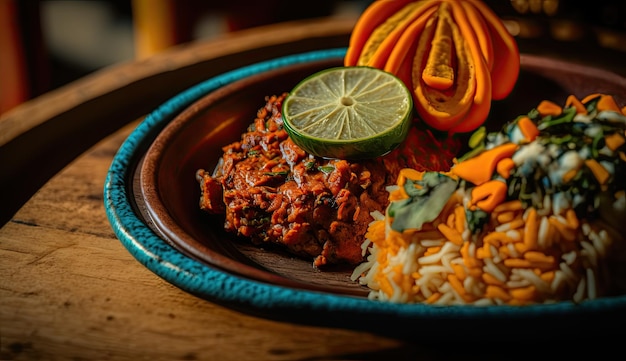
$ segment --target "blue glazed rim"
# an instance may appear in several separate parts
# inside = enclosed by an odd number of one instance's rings
[[[429,331],[472,324],[468,321],[479,321],[485,326],[513,320],[565,331],[578,324],[583,320],[597,322],[600,327],[605,322],[618,322],[616,315],[626,314],[626,296],[602,298],[577,304],[570,302],[523,306],[436,306],[421,304],[400,304],[379,302],[360,297],[289,288],[257,281],[228,273],[197,261],[179,252],[157,235],[138,215],[133,204],[129,181],[132,177],[132,171],[146,146],[167,123],[190,104],[220,87],[256,74],[296,64],[343,57],[347,49],[338,48],[314,51],[282,57],[246,66],[208,79],[178,94],[149,114],[128,137],[115,155],[107,174],[104,189],[104,201],[107,217],[116,235],[124,246],[139,262],[161,278],[185,291],[202,298],[243,312],[277,320],[326,326],[357,329],[394,334],[392,330],[399,326],[420,324],[428,327]],[[382,322],[395,325],[390,328],[379,328]],[[413,331],[413,336],[424,336]]]

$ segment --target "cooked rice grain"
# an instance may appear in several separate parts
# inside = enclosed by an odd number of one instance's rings
[[[522,305],[536,303],[548,303],[567,300],[578,302],[599,297],[604,294],[602,277],[607,277],[604,260],[612,241],[606,231],[595,229],[592,223],[578,219],[571,208],[563,207],[562,201],[544,200],[544,210],[523,209],[518,201],[507,202],[498,206],[491,215],[487,230],[480,234],[472,235],[466,223],[463,200],[468,198],[460,188],[436,220],[425,226],[425,230],[406,230],[400,233],[391,229],[389,220],[376,213],[370,228],[384,231],[372,231],[367,234],[370,253],[366,261],[354,270],[351,278],[370,288],[369,298],[392,302],[413,303],[495,305],[499,304]],[[558,209],[549,207],[558,204]]]

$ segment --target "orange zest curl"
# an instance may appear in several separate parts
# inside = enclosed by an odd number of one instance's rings
[[[479,0],[377,0],[366,8],[353,29],[344,62],[344,66],[373,66],[395,74],[413,91],[414,104],[419,117],[432,128],[450,133],[470,132],[482,125],[489,114],[492,100],[504,99],[510,94],[516,84],[520,69],[520,57],[517,44],[500,19],[486,4]]]

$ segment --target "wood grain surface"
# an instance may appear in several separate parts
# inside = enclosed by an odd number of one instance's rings
[[[0,115],[0,198],[3,202],[0,212],[0,225],[4,223],[52,176],[96,142],[134,119],[146,114],[176,94],[208,78],[239,67],[282,56],[320,49],[347,46],[350,32],[356,20],[350,17],[332,17],[274,24],[227,34],[212,39],[179,45],[148,58],[112,65],[22,104]]]
[[[465,336],[454,332],[441,336],[441,342],[429,343],[386,337],[370,333],[338,328],[315,327],[275,321],[244,314],[193,296],[164,281],[134,259],[115,236],[105,214],[102,191],[108,168],[115,153],[140,120],[135,120],[95,145],[53,177],[0,230],[0,361],[110,360],[190,361],[199,360],[446,360],[460,358],[467,360],[526,360],[539,354],[564,357],[584,347],[582,343],[575,348],[540,344],[532,340],[541,330],[529,330],[528,338],[507,343],[491,341],[488,333],[481,344],[463,342]],[[601,355],[620,349],[619,343],[602,343],[602,347],[590,342],[585,350]],[[589,333],[581,328],[582,340]],[[388,323],[380,327],[395,327]]]
[[[164,281],[135,260],[117,239],[106,217],[103,202],[103,187],[107,171],[117,150],[145,114],[180,91],[206,78],[243,65],[297,52],[344,45],[355,20],[339,18],[273,25],[184,46],[146,60],[113,66],[28,102],[0,116],[0,183],[2,206],[0,227],[0,360],[249,360],[402,359],[412,354],[416,347],[398,340],[355,331],[304,326],[249,316],[195,297]]]
[[[399,341],[369,334],[338,329],[325,329],[275,322],[241,314],[192,296],[165,282],[136,261],[115,236],[107,220],[103,205],[102,190],[110,161],[123,141],[135,126],[135,121],[92,148],[51,179],[0,231],[0,339],[1,343],[0,360],[223,360],[318,359],[367,358],[373,353],[384,352],[388,355],[405,355],[408,346]]]

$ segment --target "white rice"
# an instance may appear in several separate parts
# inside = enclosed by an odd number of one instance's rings
[[[536,248],[529,250],[523,249],[525,224],[519,227],[521,217],[528,218],[529,210],[518,210],[516,219],[502,224],[498,223],[493,214],[488,228],[495,232],[503,232],[508,238],[506,244],[484,244],[485,234],[471,236],[465,223],[462,245],[455,244],[436,229],[403,233],[402,238],[407,246],[399,247],[397,253],[393,253],[390,247],[380,246],[389,241],[391,230],[384,216],[376,213],[372,224],[385,221],[385,240],[368,238],[365,244],[369,253],[367,261],[354,268],[352,279],[370,288],[369,298],[382,301],[409,303],[423,302],[446,305],[457,304],[485,305],[547,303],[568,300],[578,302],[599,297],[603,294],[598,277],[605,275],[604,260],[612,241],[607,232],[595,229],[593,225],[583,220],[579,221],[574,240],[567,240],[567,234],[559,231],[553,221],[570,228],[566,214],[569,205],[555,197],[543,202],[545,208],[537,212]],[[448,214],[442,214],[433,224],[447,223],[454,207],[449,207]],[[496,286],[502,293],[494,292]],[[476,262],[476,267],[467,262]],[[555,261],[546,263],[542,259]]]

